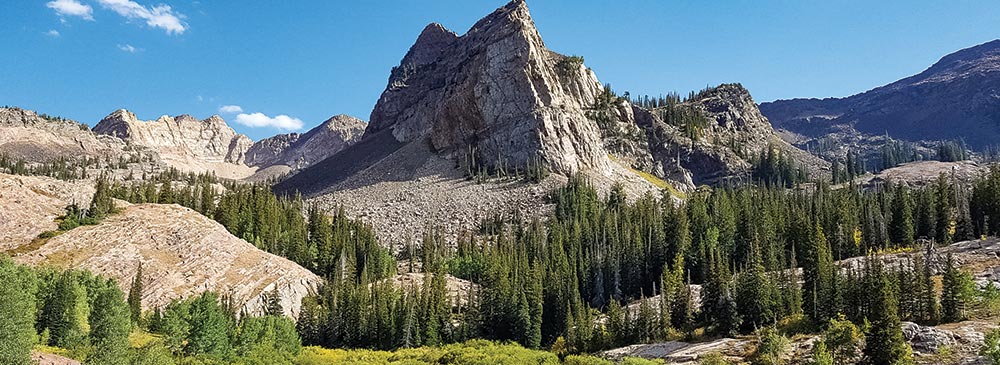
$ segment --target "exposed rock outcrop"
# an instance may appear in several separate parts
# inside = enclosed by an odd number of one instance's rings
[[[222,225],[192,210],[175,205],[127,205],[122,212],[107,218],[97,226],[82,226],[52,238],[32,251],[15,257],[15,261],[35,265],[53,265],[61,267],[85,269],[117,280],[126,292],[140,264],[144,267],[142,304],[146,308],[160,308],[179,298],[187,298],[205,291],[211,291],[230,296],[247,314],[263,314],[265,309],[265,294],[275,291],[287,315],[297,318],[302,298],[316,291],[321,279],[306,269],[288,260],[262,251],[229,233]]]
[[[65,207],[73,203],[84,205],[89,203],[94,192],[94,185],[87,181],[72,183],[47,177],[31,176],[19,176],[0,174],[0,253],[15,251],[31,242],[43,232],[57,228],[56,218],[65,214]]]
[[[76,159],[82,157],[111,157],[115,159],[124,154],[125,144],[118,139],[95,134],[84,124],[70,120],[38,114],[33,111],[16,108],[0,108],[0,154],[4,154],[12,158],[17,158],[39,163],[58,158]]]
[[[275,165],[282,165],[287,166],[292,170],[302,169],[333,155],[358,141],[364,132],[365,128],[365,123],[359,119],[346,115],[335,115],[318,126],[303,134],[295,133],[278,135],[258,141],[251,146],[246,152],[246,165],[264,168]]]
[[[1000,39],[949,54],[921,73],[863,93],[844,98],[780,100],[761,104],[761,109],[777,127],[810,137],[819,137],[825,134],[848,129],[871,135],[888,134],[893,137],[910,141],[929,140],[962,139],[973,148],[993,146],[1000,137]]]
[[[583,110],[592,104],[601,86],[592,72],[580,63],[548,50],[537,31],[523,0],[514,0],[476,23],[465,35],[459,36],[437,24],[428,25],[397,67],[393,69],[387,87],[372,112],[365,137],[388,129],[399,142],[428,140],[436,152],[457,157],[474,150],[481,164],[489,168],[504,166],[525,168],[534,159],[539,158],[553,171],[571,173],[586,169],[605,170],[611,166],[600,143],[598,127],[586,117]]]
[[[649,139],[650,152],[660,168],[669,177],[688,172],[695,184],[711,184],[745,176],[751,167],[752,161],[769,148],[776,149],[800,166],[808,170],[814,178],[828,174],[829,164],[783,141],[774,130],[767,118],[762,115],[748,90],[739,84],[725,84],[704,90],[688,100],[671,107],[691,115],[691,119],[700,118],[703,125],[697,133],[683,132],[684,125],[675,125],[666,114],[671,112],[669,107],[654,108],[648,111],[635,106],[636,123],[644,128]],[[682,176],[673,178],[681,181]]]
[[[163,116],[153,121],[139,121],[132,112],[122,109],[112,113],[100,121],[93,129],[95,133],[119,138],[131,145],[144,147],[157,152],[159,156],[167,165],[183,171],[204,172],[212,171],[222,177],[241,178],[250,175],[254,170],[244,165],[245,154],[253,142],[246,136],[235,132],[220,116],[214,116],[200,121],[190,115],[182,115],[175,117]]]

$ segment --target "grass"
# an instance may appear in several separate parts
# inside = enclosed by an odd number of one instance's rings
[[[50,346],[46,345],[35,345],[33,349],[34,351],[66,357],[70,357],[70,351],[59,347]]]
[[[648,182],[660,189],[668,191],[673,196],[681,199],[685,199],[687,198],[686,194],[678,190],[670,183],[651,174],[650,173],[638,170],[624,164],[616,158],[609,154],[608,157],[613,161],[626,168],[644,179]]]
[[[130,334],[128,339],[130,344],[130,347],[135,348],[141,348],[146,346],[153,342],[161,340],[162,336],[153,334],[141,329],[137,329]]]

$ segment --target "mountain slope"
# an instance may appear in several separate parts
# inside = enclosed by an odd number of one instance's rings
[[[701,91],[690,99],[671,107],[659,107],[645,110],[635,106],[636,122],[645,129],[649,139],[650,153],[668,175],[688,174],[695,184],[716,184],[732,178],[743,178],[752,166],[752,161],[769,148],[775,149],[809,172],[813,178],[821,178],[828,173],[829,164],[783,141],[775,132],[768,119],[761,114],[749,91],[739,84],[724,84]],[[678,129],[685,127],[669,120],[672,109],[704,120],[698,137],[694,138]]]
[[[24,159],[30,162],[42,163],[48,160],[60,158],[101,157],[112,157],[115,161],[120,156],[126,155],[124,150],[126,146],[120,139],[95,134],[84,124],[69,120],[49,116],[18,108],[0,108],[0,153],[16,159]]]
[[[397,67],[393,68],[385,90],[371,113],[370,121],[360,142],[331,157],[304,170],[278,185],[278,191],[298,191],[308,194],[317,194],[372,166],[409,144],[425,144],[436,155],[462,163],[474,160],[472,170],[524,170],[533,164],[542,165],[551,171],[567,174],[583,171],[608,174],[615,168],[601,144],[599,127],[585,115],[585,109],[591,105],[602,88],[593,73],[580,63],[546,49],[523,0],[514,0],[477,22],[465,35],[459,36],[436,23],[425,28]]]
[[[97,274],[116,279],[126,292],[141,262],[143,266],[143,306],[147,308],[162,308],[175,299],[192,297],[208,290],[232,297],[238,307],[249,314],[263,315],[266,306],[264,295],[275,291],[287,316],[298,317],[301,298],[316,291],[322,280],[306,269],[288,260],[265,252],[234,236],[218,223],[192,210],[175,205],[144,204],[127,206],[119,213],[109,217],[96,226],[81,226],[52,238],[33,250],[15,257],[15,261],[35,265],[54,265],[60,267],[86,269]]]
[[[359,119],[346,115],[341,114],[332,117],[307,132],[303,134],[295,133],[278,135],[255,142],[246,152],[246,165],[263,168],[278,165],[286,166],[292,170],[298,170],[323,160],[358,141],[365,130],[365,123]]]
[[[918,74],[866,92],[845,98],[780,100],[760,105],[761,111],[779,128],[814,137],[839,129],[852,128],[863,133],[879,135],[888,133],[892,137],[909,140],[929,140],[964,139],[971,147],[978,148],[995,145],[1000,137],[1000,39],[948,54],[926,70]]]

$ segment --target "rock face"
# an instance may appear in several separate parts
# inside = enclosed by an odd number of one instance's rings
[[[253,170],[244,165],[245,155],[253,142],[245,135],[239,134],[229,127],[221,117],[215,116],[200,121],[188,115],[182,115],[175,117],[163,116],[154,121],[139,121],[132,112],[122,109],[112,113],[100,121],[93,129],[95,133],[116,137],[132,145],[148,148],[158,153],[160,158],[168,165],[184,171],[192,171],[197,172],[214,171],[221,176],[238,178],[248,176]]]
[[[303,134],[295,133],[278,135],[258,141],[251,146],[246,152],[246,165],[264,168],[275,165],[285,165],[296,171],[323,160],[357,142],[361,137],[365,129],[365,123],[359,119],[346,115],[335,115],[318,126]]]
[[[71,183],[46,177],[32,176],[19,176],[0,174],[0,235],[0,253],[14,251],[30,243],[42,232],[58,228],[55,219],[65,213],[65,207],[70,204],[86,205],[91,199],[94,192],[93,184],[88,182]]]
[[[428,25],[397,67],[393,69],[387,86],[371,114],[370,122],[365,133],[366,138],[387,130],[400,142],[428,140],[436,152],[458,156],[474,150],[481,164],[489,168],[501,166],[524,167],[538,157],[553,171],[571,173],[586,169],[607,170],[609,162],[601,145],[598,127],[584,115],[584,109],[590,106],[601,87],[594,74],[579,62],[548,50],[537,32],[524,0],[514,0],[476,23],[465,35],[459,36],[437,24]]]
[[[687,173],[695,184],[712,184],[736,177],[744,176],[751,167],[751,161],[769,148],[776,149],[810,172],[813,177],[821,177],[829,169],[829,164],[783,141],[775,132],[767,118],[762,115],[748,90],[739,84],[724,84],[703,91],[673,108],[702,117],[705,125],[698,137],[693,139],[681,131],[678,126],[667,123],[668,107],[654,108],[648,111],[638,107],[633,107],[637,124],[643,127],[648,138],[649,148],[654,160],[668,177]]]
[[[846,128],[873,135],[889,134],[893,137],[912,141],[927,140],[963,139],[970,147],[979,148],[995,145],[1000,135],[1000,39],[949,54],[921,73],[863,93],[844,98],[782,100],[761,104],[761,110],[778,127],[811,137],[816,137]]]
[[[117,139],[94,134],[86,125],[73,121],[49,116],[18,108],[0,108],[0,153],[13,158],[18,158],[38,163],[57,158],[101,157],[112,156],[116,159],[123,154],[124,143]]]
[[[145,308],[160,308],[179,298],[187,298],[205,291],[211,291],[230,296],[249,314],[263,314],[265,307],[264,294],[276,292],[287,315],[297,318],[302,298],[316,291],[321,279],[306,269],[286,259],[267,253],[232,235],[220,224],[192,210],[175,205],[127,205],[123,211],[108,218],[98,225],[79,227],[50,239],[34,250],[15,257],[15,261],[35,265],[53,265],[61,267],[86,269],[98,274],[116,279],[126,292],[141,262],[144,272],[142,303]]]

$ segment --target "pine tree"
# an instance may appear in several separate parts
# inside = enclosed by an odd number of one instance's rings
[[[871,321],[870,332],[867,337],[867,344],[864,351],[869,363],[874,364],[912,364],[912,355],[910,347],[904,340],[900,320],[897,313],[897,303],[891,281],[878,258],[869,257],[866,262],[868,274],[875,285],[870,309],[871,315]]]
[[[141,301],[143,289],[143,284],[142,280],[143,272],[143,267],[140,261],[138,268],[131,285],[128,296],[128,303],[130,311],[132,323],[135,327],[139,327],[140,323],[142,306],[141,308]]]
[[[821,323],[835,316],[835,268],[828,244],[822,229],[819,225],[815,225],[807,245],[802,266],[804,279],[803,296],[803,310],[816,322]]]
[[[20,269],[8,258],[0,257],[0,291],[0,363],[14,365],[25,365],[32,364],[31,351],[36,339],[34,323],[36,310],[35,295],[37,288],[36,279],[29,271]]]
[[[901,245],[909,245],[913,243],[914,238],[914,227],[912,209],[912,205],[910,201],[909,193],[904,186],[899,186],[894,189],[895,192],[892,203],[892,218],[890,230],[891,240],[895,243]]]
[[[938,303],[934,289],[934,283],[932,280],[932,270],[929,259],[923,259],[917,255],[917,259],[914,263],[915,269],[920,271],[916,283],[916,288],[919,304],[920,313],[919,317],[922,322],[932,324],[937,323],[940,317],[940,307]]]
[[[51,296],[44,310],[44,326],[50,330],[50,345],[66,348],[75,348],[86,343],[87,336],[90,326],[88,322],[89,309],[86,288],[80,284],[75,275],[68,271],[61,274],[57,280]]]
[[[176,203],[176,197],[170,180],[165,180],[161,185],[159,191],[159,195],[156,201],[161,204],[172,204]]]
[[[276,288],[264,294],[265,308],[265,315],[272,316],[284,316],[284,310],[281,304],[280,300],[280,296]]]
[[[966,315],[966,311],[972,299],[974,290],[974,285],[969,274],[962,272],[955,264],[950,254],[946,257],[945,268],[942,279],[942,293],[941,297],[942,317],[943,321],[948,322],[956,322],[964,320]]]
[[[94,195],[87,213],[88,218],[99,220],[114,212],[115,208],[110,189],[110,183],[107,177],[103,175],[97,179]]]
[[[87,361],[88,364],[109,365],[128,365],[130,361],[129,343],[128,338],[132,325],[130,318],[129,308],[116,284],[112,283],[106,288],[98,291],[90,316],[92,328],[90,334],[91,344],[95,346],[95,351]]]
[[[935,195],[937,199],[937,204],[935,209],[937,218],[935,224],[936,233],[935,238],[938,244],[950,244],[952,241],[951,232],[952,222],[951,218],[952,206],[950,202],[952,198],[952,194],[951,189],[943,172],[939,176],[935,184]]]
[[[229,334],[232,324],[220,305],[218,296],[213,293],[207,292],[191,301],[188,325],[190,329],[187,345],[184,352],[190,355],[205,354],[220,356],[229,356],[231,349]]]
[[[738,275],[737,283],[736,304],[742,314],[742,324],[741,328],[744,333],[748,333],[754,330],[765,327],[777,321],[776,309],[778,305],[775,299],[776,288],[768,276],[759,257],[754,257],[749,268]]]

